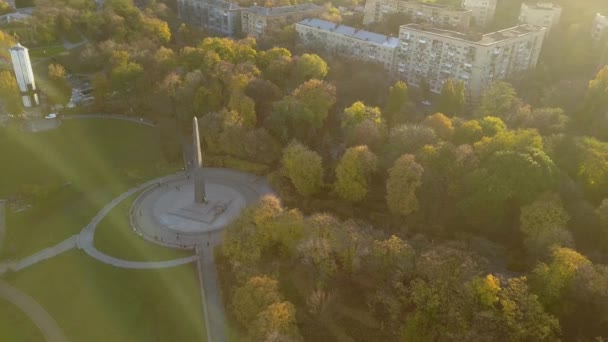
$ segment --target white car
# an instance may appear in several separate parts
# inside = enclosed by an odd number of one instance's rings
[[[45,119],[55,119],[57,117],[57,113],[51,113],[47,115],[46,114]]]

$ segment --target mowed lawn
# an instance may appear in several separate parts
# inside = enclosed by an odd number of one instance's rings
[[[116,268],[99,262],[85,255],[81,251],[73,250],[9,276],[7,281],[31,296],[41,304],[56,321],[70,341],[104,342],[167,341],[206,341],[206,333],[195,263],[174,268],[155,270],[130,270]],[[25,321],[21,329],[31,329]]]
[[[117,120],[66,120],[60,128],[52,131],[36,133],[25,133],[14,127],[0,129],[0,199],[25,193],[33,208],[17,213],[8,212],[6,241],[0,258],[20,258],[55,244],[80,231],[104,205],[132,186],[167,172],[167,166],[162,166],[157,129]]]
[[[185,250],[180,250],[167,248],[151,243],[134,233],[132,231],[129,219],[129,211],[133,202],[141,192],[128,198],[115,207],[100,223],[97,227],[94,243],[97,249],[109,255],[126,260],[141,261],[153,261],[166,260],[185,257],[193,255],[195,251]]]
[[[43,335],[33,322],[27,316],[11,303],[0,298],[0,341],[40,342],[45,341]]]
[[[62,45],[55,45],[53,46],[30,48],[29,51],[29,55],[31,59],[35,60],[36,59],[47,58],[54,57],[67,51]]]

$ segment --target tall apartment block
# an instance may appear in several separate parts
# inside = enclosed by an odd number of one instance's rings
[[[323,20],[317,19],[307,19],[300,22],[295,25],[298,40],[302,43],[322,49],[329,52],[359,60],[380,63],[388,70],[392,69],[395,56],[395,52],[399,44],[399,39],[363,30],[358,30],[352,27],[337,24]]]
[[[10,49],[10,53],[16,79],[20,92],[23,105],[27,108],[37,106],[39,103],[34,77],[29,55],[28,49],[18,43]]]
[[[528,24],[545,27],[548,33],[558,24],[561,17],[562,7],[558,5],[548,2],[528,3],[524,2],[521,6],[519,17],[519,22],[522,24]]]
[[[485,27],[493,22],[497,3],[497,0],[463,0],[463,6],[464,8],[472,11],[472,15],[474,22],[475,26],[481,27]]]
[[[266,8],[268,7],[253,6],[243,9],[241,13],[241,25],[243,33],[257,37],[263,36],[266,30],[283,27],[283,26],[295,23],[307,18],[317,17],[321,15],[324,9],[323,7],[310,3],[297,5]]]
[[[599,13],[597,13],[593,21],[591,32],[591,36],[595,41],[599,41],[599,40],[607,35],[608,35],[608,16],[603,15]]]
[[[483,35],[468,35],[457,32],[425,27],[415,24],[401,25],[399,34],[400,44],[397,50],[394,65],[394,73],[397,77],[405,80],[410,84],[418,86],[424,83],[428,84],[433,92],[440,93],[443,84],[448,78],[463,81],[469,94],[473,97],[478,97],[486,87],[495,81],[518,77],[526,71],[536,66],[540,54],[546,28],[530,25],[523,25]]]
[[[438,27],[448,28],[460,30],[465,30],[469,28],[472,15],[472,11],[460,8],[416,1],[400,0],[367,0],[364,9],[364,16],[363,23],[367,25],[376,22],[382,21],[386,15],[394,13],[403,13],[408,15],[414,22],[421,23],[428,23]]]
[[[237,34],[240,30],[241,17],[240,16],[241,8],[235,4],[221,0],[178,0],[178,15],[181,20],[192,25],[203,27],[210,30],[223,35],[230,36]]]

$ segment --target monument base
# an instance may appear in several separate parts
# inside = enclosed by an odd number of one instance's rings
[[[219,217],[230,208],[230,204],[234,201],[232,200],[225,201],[217,200],[215,201],[209,200],[205,203],[193,203],[189,205],[170,212],[168,214],[195,221],[211,225]]]

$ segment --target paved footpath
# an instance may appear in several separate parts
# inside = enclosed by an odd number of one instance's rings
[[[132,116],[117,114],[106,114],[99,113],[95,114],[77,114],[65,115],[60,118],[63,120],[86,119],[111,119],[116,120],[129,121],[135,123],[152,127],[155,127],[156,125],[154,121],[144,118]]]
[[[94,237],[97,226],[110,211],[121,202],[135,193],[144,189],[155,185],[161,182],[166,182],[177,177],[184,177],[180,174],[158,178],[144,183],[130,189],[113,200],[103,208],[81,232],[78,236],[76,243],[78,247],[86,252],[90,256],[102,262],[116,267],[134,269],[149,269],[173,267],[193,262],[197,260],[196,255],[179,259],[165,261],[151,262],[141,262],[119,259],[106,254],[98,250],[94,244]]]
[[[208,341],[217,342],[226,342],[227,338],[226,334],[227,326],[223,305],[223,300],[221,296],[215,263],[214,260],[214,255],[212,250],[204,250],[201,257],[197,263],[199,275],[199,280],[201,284],[201,293],[204,302],[203,306],[205,313]]]
[[[76,246],[77,235],[74,235],[52,247],[46,248],[36,253],[18,261],[14,261],[6,263],[0,265],[0,274],[9,269],[13,271],[19,271],[32,265],[44,260],[51,258],[69,250],[70,250]]]
[[[57,324],[44,308],[28,295],[0,280],[0,297],[15,305],[29,317],[41,331],[47,342],[63,342],[68,340],[60,329]]]

